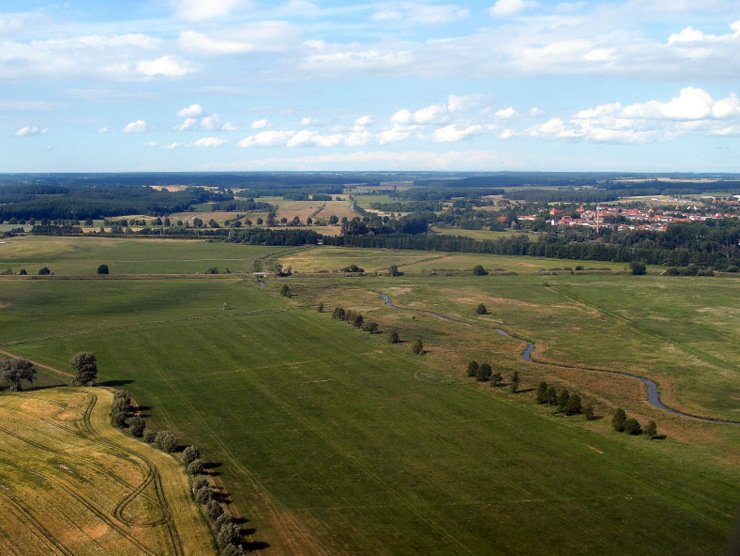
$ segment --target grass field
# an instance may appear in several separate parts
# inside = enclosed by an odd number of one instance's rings
[[[520,343],[493,332],[495,326],[538,342],[536,355],[554,360],[653,372],[662,385],[669,378],[678,386],[696,381],[688,393],[677,386],[674,401],[719,415],[733,415],[732,402],[721,396],[739,382],[727,366],[738,365],[737,281],[727,277],[681,278],[598,274],[539,276],[541,265],[575,266],[576,262],[435,253],[317,248],[270,250],[193,242],[170,255],[203,262],[209,247],[222,256],[232,248],[292,265],[300,273],[288,279],[269,279],[265,288],[239,277],[118,280],[0,280],[0,348],[64,369],[76,351],[95,351],[103,380],[122,380],[140,403],[148,406],[152,425],[173,430],[187,443],[198,443],[221,477],[257,540],[269,543],[268,554],[721,554],[727,545],[739,496],[737,428],[668,416],[645,405],[639,382],[523,363]],[[559,417],[533,402],[532,393],[513,395],[463,378],[465,364],[473,356],[522,373],[526,390],[545,377],[594,399],[604,420]],[[641,419],[654,418],[669,438],[654,442],[612,433],[607,412],[619,404]],[[384,334],[370,335],[315,311],[316,302],[356,309],[380,323]],[[408,273],[401,278],[303,274],[305,270],[333,269],[352,263],[377,271],[397,263]],[[467,270],[479,262],[486,267],[522,271],[516,276],[427,275],[430,269]],[[428,354],[413,357],[408,345],[414,337],[423,337]],[[396,304],[418,311],[400,311],[383,306],[377,291],[388,293]],[[124,250],[168,249],[170,242],[143,242]],[[397,327],[406,343],[388,345],[387,330]],[[420,311],[437,311],[470,324],[445,321]],[[289,284],[296,296],[289,300],[277,295],[281,284]],[[492,314],[479,316],[472,310],[483,301]],[[687,353],[708,364],[689,366]],[[65,244],[59,263],[74,249]],[[98,259],[95,248],[85,256]]]
[[[144,554],[155,556],[166,554],[199,555],[216,553],[206,524],[191,499],[184,470],[174,459],[112,428],[108,416],[113,393],[104,389],[53,388],[21,393],[0,395],[2,454],[0,458],[0,476],[3,486],[0,490],[0,551],[4,554]]]
[[[502,231],[480,230],[471,230],[444,228],[435,228],[431,231],[445,235],[460,236],[467,237],[481,241],[486,240],[494,240],[504,238],[526,235],[533,241],[537,238],[537,234],[532,232],[520,231]]]

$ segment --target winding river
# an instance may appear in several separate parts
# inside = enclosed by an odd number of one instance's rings
[[[534,343],[512,335],[500,328],[495,328],[496,332],[504,336],[528,344],[521,355],[523,359],[530,363],[542,365],[554,366],[567,369],[588,371],[623,376],[639,380],[647,386],[648,402],[655,407],[673,414],[689,418],[708,422],[740,425],[740,422],[699,416],[677,410],[665,405],[661,400],[657,385],[653,380],[636,375],[623,372],[581,367],[577,367],[556,363],[546,363],[532,359],[532,353],[536,347]],[[470,326],[471,324],[430,311],[414,311],[432,315],[441,319]],[[400,310],[411,310],[394,305],[386,294],[378,292],[386,306]]]

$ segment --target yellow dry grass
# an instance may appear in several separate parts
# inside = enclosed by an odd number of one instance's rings
[[[3,449],[0,457],[0,554],[30,554],[183,555],[214,554],[213,541],[206,524],[189,494],[187,478],[182,467],[174,458],[124,434],[110,425],[108,414],[113,397],[112,392],[102,388],[59,388],[17,393],[6,393],[0,396],[0,439]]]

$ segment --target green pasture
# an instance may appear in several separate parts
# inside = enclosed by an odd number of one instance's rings
[[[29,274],[36,274],[40,268],[47,266],[56,274],[96,274],[99,264],[107,264],[111,274],[159,274],[202,273],[215,266],[222,272],[227,268],[233,272],[252,272],[253,260],[269,254],[269,249],[238,244],[187,240],[104,238],[87,238],[26,236],[7,239],[5,244],[0,245],[0,269],[11,268],[17,273],[24,267]]]
[[[354,264],[372,273],[387,271],[389,266],[395,264],[402,271],[416,274],[434,272],[443,274],[447,271],[454,272],[472,271],[473,267],[480,264],[487,270],[523,273],[558,272],[569,274],[579,265],[584,267],[585,272],[624,271],[629,272],[629,265],[622,263],[595,261],[585,261],[532,257],[425,251],[381,249],[361,249],[327,246],[315,246],[304,248],[290,255],[285,256],[280,259],[300,272],[332,271]],[[665,270],[661,267],[648,266],[648,272],[658,272]]]
[[[436,227],[431,231],[444,235],[468,237],[479,241],[490,240],[495,240],[505,238],[527,235],[531,241],[535,241],[537,237],[536,233],[517,230],[498,231],[486,230],[469,230],[453,228],[440,228]]]
[[[536,306],[572,305],[587,316],[597,302],[619,304],[618,294],[594,300],[603,277],[550,276],[546,287],[539,276],[483,277],[385,278],[299,277],[268,281],[266,288],[240,278],[123,280],[3,280],[0,292],[0,348],[64,369],[77,351],[94,351],[98,356],[101,380],[125,386],[144,407],[153,427],[173,429],[186,443],[198,443],[254,531],[253,540],[270,543],[264,554],[674,554],[721,554],[727,545],[740,492],[736,470],[702,458],[700,450],[673,441],[651,442],[610,432],[607,420],[589,423],[536,411],[525,395],[510,396],[442,372],[432,364],[435,356],[412,356],[408,343],[390,346],[384,334],[370,336],[315,310],[312,286],[327,286],[324,295],[355,297],[361,290],[390,288],[394,302],[453,313],[477,324],[469,305],[481,294],[502,299],[525,298]],[[545,330],[529,309],[516,317],[495,313],[514,332],[534,335]],[[287,282],[297,295],[291,301],[276,294],[279,286]],[[708,321],[696,321],[701,334],[718,334]],[[593,324],[617,310],[610,305],[587,322]],[[624,276],[603,287],[629,287]],[[669,313],[670,299],[652,309]],[[716,289],[735,287],[728,281],[716,281]],[[711,307],[723,299],[719,293],[705,304]],[[341,280],[358,293],[341,291]],[[574,289],[583,302],[564,295]],[[730,348],[717,357],[734,357]],[[723,425],[700,425],[710,431]]]
[[[387,292],[395,304],[412,309],[435,312],[468,322],[502,328],[519,337],[529,339],[539,346],[534,355],[542,359],[581,366],[616,370],[651,378],[661,385],[671,403],[691,413],[718,418],[740,420],[740,279],[728,276],[702,277],[672,277],[601,273],[582,274],[560,273],[549,275],[432,276],[423,280],[410,274],[402,277],[365,279],[367,289]],[[482,316],[474,314],[478,303],[484,303],[489,314]]]

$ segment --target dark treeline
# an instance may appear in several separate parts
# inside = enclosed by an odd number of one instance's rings
[[[186,211],[194,204],[212,201],[226,201],[234,198],[230,194],[216,192],[194,187],[172,192],[155,190],[149,187],[129,186],[80,185],[67,188],[65,193],[33,193],[33,199],[0,206],[0,220],[19,219],[61,219],[74,220],[100,218],[129,214],[140,214],[159,216],[175,212]],[[33,190],[36,186],[29,188]]]
[[[260,202],[256,202],[251,198],[246,199],[236,199],[228,201],[221,201],[213,204],[213,211],[219,211],[232,212],[253,211],[257,210],[264,211],[271,211],[275,209],[270,203]]]
[[[471,189],[453,188],[426,188],[421,189],[411,189],[403,191],[393,191],[389,193],[390,197],[404,200],[415,201],[447,201],[455,198],[478,199],[484,196],[491,195],[500,195],[504,194],[504,189],[485,188]]]
[[[719,269],[740,265],[740,220],[719,220],[706,222],[670,224],[666,232],[635,231],[623,232],[610,232],[598,239],[592,237],[591,232],[569,229],[553,231],[533,241],[524,235],[494,240],[476,240],[469,238],[424,232],[406,233],[370,234],[346,233],[342,236],[322,238],[325,244],[356,247],[443,251],[531,256],[583,260],[622,262],[640,261],[646,264],[673,266],[685,266],[691,264],[704,267],[711,266]]]
[[[581,189],[577,190],[569,189],[534,189],[527,188],[508,191],[503,195],[505,199],[514,200],[519,200],[529,202],[543,202],[547,203],[558,202],[585,203],[590,203],[614,201],[618,200],[620,196],[619,192],[594,189]]]
[[[436,201],[399,201],[395,202],[388,202],[384,203],[376,202],[371,204],[371,209],[387,212],[418,212],[439,211],[443,208],[442,204]]]

